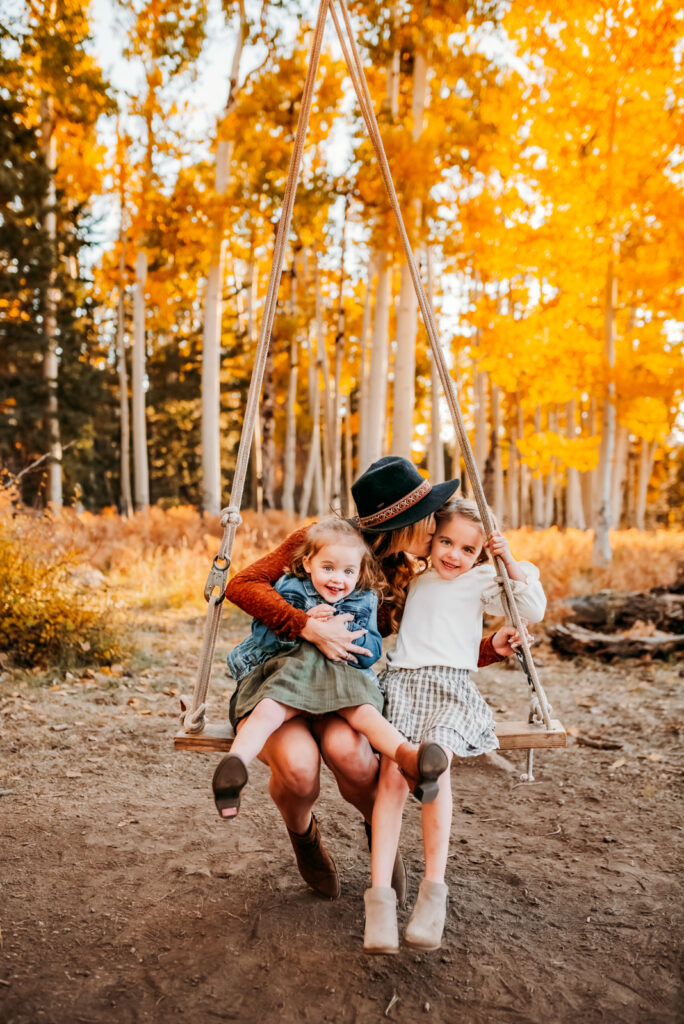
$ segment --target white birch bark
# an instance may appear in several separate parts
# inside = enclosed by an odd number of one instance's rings
[[[586,524],[582,500],[579,471],[572,466],[568,466],[566,470],[566,524],[567,528],[585,530]],[[570,440],[574,440],[576,436],[575,409],[575,401],[571,400],[566,405],[566,437]]]
[[[135,505],[138,510],[146,510],[149,505],[149,486],[145,399],[145,366],[146,362],[145,343],[145,289],[147,273],[147,257],[145,251],[139,251],[136,260],[136,278],[134,302],[134,327],[132,369],[132,414]]]
[[[431,348],[427,352],[430,364],[430,437],[428,451],[428,474],[432,485],[444,482],[445,478],[445,471],[444,448],[441,437],[440,399],[441,393],[441,383],[435,360],[432,355]],[[426,254],[427,262],[427,294],[430,305],[434,312],[434,282],[432,253],[429,247]]]
[[[605,343],[605,354],[608,380],[603,403],[601,433],[601,443],[598,474],[599,482],[599,502],[596,520],[592,558],[595,565],[606,566],[610,564],[612,557],[610,541],[610,529],[612,521],[611,500],[611,472],[615,443],[615,384],[613,374],[615,358],[615,312],[617,300],[617,283],[614,264],[615,254],[614,245],[608,263],[606,275],[604,325]]]
[[[344,322],[344,291],[346,236],[346,225],[348,205],[348,195],[345,200],[341,244],[340,273],[339,279],[337,321],[334,348],[334,388],[332,426],[332,471],[331,504],[334,509],[341,509],[342,501],[342,411],[341,382],[345,335]]]
[[[597,468],[580,473],[580,479],[586,527],[594,528],[596,508],[597,478],[598,474]],[[588,437],[594,437],[596,433],[596,402],[593,395],[589,402],[587,413],[587,424],[586,431]]]
[[[315,314],[317,334],[317,380],[322,388],[320,394],[320,401],[322,412],[321,428],[322,432],[323,467],[323,507],[328,508],[331,498],[333,467],[332,459],[333,455],[332,447],[334,431],[333,420],[333,395],[331,386],[326,345],[320,273],[317,255],[314,250],[315,308]]]
[[[516,442],[517,438],[517,423],[514,417],[510,417],[509,430],[509,445],[508,464],[506,477],[507,510],[505,519],[510,529],[518,529],[520,524],[519,487],[519,462]]]
[[[644,531],[648,488],[653,468],[654,458],[657,445],[656,441],[648,441],[642,438],[640,454],[635,517],[637,529]]]
[[[611,492],[611,507],[612,519],[611,524],[613,529],[619,529],[622,515],[623,499],[623,493],[626,474],[629,445],[629,429],[627,425],[621,423],[617,425],[614,456],[612,469]]]
[[[493,511],[499,524],[503,523],[504,507],[504,482],[501,451],[501,396],[499,387],[492,383],[491,390],[492,430],[491,434],[493,469]]]
[[[259,515],[263,512],[263,476],[262,453],[261,420],[260,408],[257,407],[250,457],[252,477],[252,504]],[[256,318],[256,309],[258,290],[258,278],[256,270],[254,252],[254,241],[253,238],[247,272],[246,287],[246,299],[247,327],[250,352],[255,354],[258,337]]]
[[[518,457],[519,477],[519,525],[524,526],[529,525],[532,520],[530,505],[530,490],[529,479],[530,475],[528,466],[523,462],[522,458]],[[524,417],[522,408],[520,392],[518,391],[516,395],[517,429],[516,427],[517,438],[524,439]]]
[[[539,530],[544,528],[544,498],[543,479],[540,471],[536,470],[533,476],[532,483],[532,505],[533,529]],[[536,435],[541,433],[541,411],[539,406],[536,406],[534,416],[534,427]]]
[[[45,347],[43,359],[43,375],[47,388],[46,411],[46,424],[49,447],[47,501],[53,509],[61,509],[63,505],[61,434],[59,416],[58,389],[59,362],[58,358],[57,311],[60,299],[60,291],[57,285],[57,242],[56,191],[55,178],[57,163],[57,149],[53,98],[44,94],[41,99],[41,145],[49,177],[46,198],[47,208],[44,227],[48,240],[51,260],[45,297],[44,327]],[[55,18],[55,7],[53,2],[50,6],[50,32]]]
[[[221,508],[220,383],[220,357],[225,245],[222,223],[220,217],[211,234],[210,249],[210,261],[207,280],[203,340],[201,390],[202,398],[202,508],[207,514],[218,515]],[[239,5],[240,17],[236,42],[231,65],[228,96],[221,120],[225,119],[234,106],[241,58],[248,28],[243,0]],[[224,195],[228,186],[234,141],[220,138],[219,126],[215,178],[215,191],[218,196]]]
[[[289,358],[290,360],[286,414],[286,424],[284,450],[283,486],[281,503],[283,511],[294,517],[295,507],[294,498],[296,463],[296,430],[295,407],[297,392],[298,362],[298,347],[295,322],[296,306],[296,262],[293,263],[290,279],[290,295],[288,312],[290,321],[291,337]]]
[[[344,419],[344,443],[345,457],[344,461],[345,475],[345,507],[347,516],[354,516],[354,504],[351,489],[353,478],[352,464],[353,454],[353,449],[351,425],[351,394],[348,393],[346,413]]]
[[[487,453],[488,438],[487,433],[487,375],[478,371],[477,364],[474,360],[472,366],[473,377],[475,430],[474,443],[474,458],[480,476],[484,475]],[[479,329],[477,335],[477,342],[479,345]]]
[[[387,252],[379,251],[376,256],[377,280],[375,310],[370,365],[370,385],[367,440],[367,464],[359,467],[359,472],[363,472],[368,466],[383,455],[383,446],[385,433],[388,372],[388,343],[391,296],[391,269],[390,258]]]
[[[117,307],[117,352],[119,387],[120,429],[120,500],[121,512],[124,517],[129,517],[133,511],[133,506],[130,475],[130,423],[128,397],[128,378],[125,347],[125,269],[126,233],[123,212],[120,233],[119,284],[119,291]]]
[[[308,515],[315,475],[316,464],[320,465],[320,414],[319,395],[316,376],[315,357],[311,340],[310,333],[307,333],[307,357],[308,400],[312,424],[310,445],[300,498],[299,514],[300,518],[306,518]]]
[[[374,261],[371,257],[368,265],[366,290],[361,330],[360,345],[359,391],[357,454],[357,466],[359,473],[368,463],[366,452],[367,444],[368,414],[370,390],[370,368],[368,364],[368,339],[371,322],[372,294],[372,286],[374,274]]]

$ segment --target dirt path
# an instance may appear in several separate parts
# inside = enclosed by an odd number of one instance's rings
[[[139,638],[149,665],[132,676],[97,674],[49,688],[5,670],[0,677],[0,858],[1,870],[0,1021],[18,1024],[161,1021],[172,1022],[393,1021],[473,1022],[675,1022],[678,1018],[677,951],[682,922],[676,846],[682,835],[676,788],[680,778],[681,670],[666,664],[607,667],[558,661],[541,651],[541,671],[557,714],[584,736],[610,738],[623,746],[609,750],[577,745],[538,756],[534,785],[479,760],[454,770],[455,813],[450,868],[450,910],[444,946],[440,952],[368,959],[362,952],[362,899],[369,867],[361,818],[339,796],[326,770],[317,813],[343,878],[343,896],[330,904],[312,896],[298,876],[284,828],[267,795],[267,771],[256,766],[238,823],[228,827],[215,815],[208,782],[216,757],[173,753],[177,690],[190,690],[202,625],[178,619],[165,628],[142,622]],[[481,686],[499,716],[523,717],[524,687],[518,672],[496,667],[481,674]],[[421,872],[418,805],[408,807],[402,844],[410,870],[410,899],[414,897]],[[212,718],[221,718],[230,686],[219,666],[212,687]],[[237,614],[224,625],[218,667],[229,639],[243,635],[244,623]]]

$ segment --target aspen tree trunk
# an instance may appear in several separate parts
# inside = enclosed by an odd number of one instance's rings
[[[328,508],[331,498],[333,465],[332,461],[333,453],[332,449],[334,432],[333,419],[333,399],[325,340],[325,331],[323,315],[323,306],[320,279],[320,272],[317,255],[314,250],[315,300],[315,313],[317,329],[317,380],[322,380],[321,406],[323,413],[322,419],[323,463],[323,507]]]
[[[585,526],[593,529],[594,525],[596,505],[596,491],[597,469],[593,469],[581,473],[580,480],[585,520]],[[591,396],[587,412],[587,423],[586,432],[588,437],[595,437],[596,407],[595,397]]]
[[[120,427],[120,487],[121,493],[120,500],[121,512],[124,517],[129,517],[133,512],[133,505],[130,478],[130,427],[128,397],[128,377],[126,361],[124,329],[125,313],[125,267],[126,235],[123,214],[122,215],[120,234],[119,289],[117,308],[117,352],[119,387]]]
[[[343,299],[344,295],[344,289],[346,238],[346,226],[348,206],[348,194],[345,198],[341,244],[340,272],[338,298],[337,324],[334,347],[334,393],[332,446],[333,450],[332,463],[332,478],[331,499],[332,507],[336,509],[340,508],[342,503],[342,415],[341,386],[342,364],[344,352],[344,332],[345,328]]]
[[[608,566],[613,558],[610,543],[610,529],[612,520],[611,503],[611,467],[615,445],[615,384],[613,374],[615,359],[615,311],[617,300],[617,283],[615,273],[616,244],[613,245],[608,262],[606,277],[604,329],[605,335],[605,352],[608,381],[603,403],[599,473],[600,497],[595,528],[593,552],[593,563],[599,566]]]
[[[396,349],[394,367],[392,453],[410,456],[413,433],[413,418],[415,403],[415,350],[418,321],[418,301],[408,266],[405,262],[402,266],[397,318]],[[428,58],[424,38],[417,40],[414,61],[412,102],[412,142],[417,142],[423,132],[428,73]],[[422,200],[413,199],[410,210],[411,220],[414,227],[414,237],[418,236],[422,214]],[[429,3],[423,3],[423,18],[428,13]]]
[[[367,456],[367,437],[368,415],[370,392],[370,369],[368,365],[368,338],[371,321],[372,285],[374,273],[374,262],[371,257],[368,265],[366,290],[361,330],[360,345],[359,392],[358,420],[359,424],[357,443],[357,470],[359,475],[363,472],[369,463]]]
[[[519,462],[516,442],[517,438],[517,423],[514,417],[510,415],[509,424],[509,447],[508,466],[506,479],[507,501],[508,508],[507,513],[507,521],[510,529],[518,529],[520,524],[519,491]]]
[[[487,387],[487,375],[477,370],[477,364],[474,360],[472,366],[473,377],[475,433],[474,442],[474,457],[480,476],[484,475],[487,456],[487,403],[486,399]],[[480,333],[479,328],[476,333],[478,345],[480,338]]]
[[[265,364],[262,389],[261,423],[262,429],[262,455],[263,505],[264,509],[272,509],[276,508],[274,495],[275,487],[275,398],[273,345],[270,344]]]
[[[211,234],[209,267],[207,281],[203,338],[201,390],[202,398],[202,507],[204,512],[217,516],[221,508],[220,384],[220,357],[225,244],[222,217],[218,217]],[[241,57],[248,30],[244,0],[240,0],[239,7],[240,18],[236,43],[231,66],[228,96],[220,121],[225,121],[235,103]],[[224,195],[228,186],[234,141],[220,138],[220,123],[216,131],[218,139],[215,180],[215,191],[218,196]]]
[[[501,525],[503,520],[504,508],[504,483],[501,450],[500,432],[501,428],[501,399],[500,390],[497,385],[491,384],[491,393],[492,424],[491,441],[491,451],[493,474],[493,510],[496,518]]]
[[[145,347],[145,289],[147,273],[147,254],[143,251],[139,251],[136,260],[136,281],[134,301],[134,328],[132,370],[132,416],[135,503],[137,510],[146,510],[149,505],[149,488],[144,379],[146,358]]]
[[[49,446],[47,500],[53,509],[61,509],[63,505],[62,470],[62,452],[58,397],[58,376],[59,372],[57,326],[57,311],[60,299],[60,291],[57,285],[57,230],[55,177],[57,164],[57,150],[53,98],[44,94],[41,98],[41,145],[48,175],[47,208],[44,224],[50,251],[50,266],[45,297],[44,329],[45,345],[43,360],[43,376],[46,383],[47,395],[45,420]],[[55,6],[53,1],[50,5],[50,32],[54,31]]]
[[[555,465],[556,461],[555,458],[551,460],[551,469],[544,481],[544,520],[545,528],[549,528],[553,524],[554,512],[555,482]],[[549,410],[547,417],[547,426],[549,431],[555,432],[557,425],[557,419],[555,411]]]
[[[286,412],[286,426],[284,450],[284,466],[282,500],[282,508],[289,516],[294,516],[295,510],[294,497],[296,465],[296,429],[295,406],[297,394],[298,360],[298,349],[296,327],[296,258],[293,262],[290,278],[290,286],[289,315],[291,335],[288,392]]]
[[[566,524],[568,528],[583,530],[587,527],[583,509],[579,471],[570,465],[566,470],[567,483],[566,490]],[[575,413],[575,401],[571,400],[566,405],[566,435],[569,440],[574,440],[576,436]]]
[[[252,480],[252,504],[259,515],[263,512],[263,476],[262,453],[261,418],[260,408],[257,407],[250,457]],[[246,288],[247,327],[250,353],[255,353],[258,337],[256,321],[256,309],[258,285],[254,253],[254,237],[252,236],[250,255],[247,272]]]
[[[641,444],[635,516],[637,529],[644,531],[645,527],[645,520],[648,486],[652,472],[655,453],[657,445],[656,441],[649,441],[642,439]]]
[[[620,526],[623,502],[623,492],[626,474],[629,443],[629,427],[622,423],[617,426],[612,473],[612,491],[611,496],[612,528],[617,530]]]
[[[316,466],[318,466],[318,479],[321,480],[320,467],[320,404],[314,353],[310,335],[308,332],[307,337],[307,350],[308,400],[312,423],[311,440],[300,500],[299,517],[304,518],[308,517],[312,491],[316,472]],[[322,493],[317,502],[317,509],[322,503]]]
[[[367,449],[367,460],[369,464],[382,457],[385,430],[388,370],[388,342],[391,295],[391,268],[389,256],[385,251],[379,251],[376,256],[377,276],[376,299],[370,365],[370,396],[368,414]]]
[[[445,478],[444,449],[441,438],[440,407],[441,384],[436,364],[430,348],[428,354],[430,364],[430,399],[431,407],[430,430],[430,438],[428,452],[428,475],[432,484],[444,482]],[[430,306],[434,309],[434,282],[432,253],[429,247],[426,252],[427,264],[427,295]]]
[[[351,392],[347,396],[347,410],[344,419],[344,435],[345,457],[344,463],[345,469],[345,507],[347,516],[353,516],[355,512],[353,499],[351,490],[353,479],[352,465],[353,453],[352,436],[350,418],[351,420]]]
[[[530,504],[530,487],[529,478],[530,476],[528,467],[520,457],[518,460],[519,472],[519,526],[525,526],[531,524],[532,518]],[[516,432],[519,439],[524,439],[524,417],[522,408],[520,392],[518,391],[516,395],[517,428]]]
[[[532,483],[532,497],[533,507],[532,509],[533,527],[536,531],[544,528],[544,502],[543,479],[540,471],[536,470],[533,476]],[[541,411],[539,406],[536,406],[534,416],[534,427],[536,435],[541,433]]]

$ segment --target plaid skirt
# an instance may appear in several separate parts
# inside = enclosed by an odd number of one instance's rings
[[[389,668],[379,676],[380,687],[385,691],[384,716],[412,742],[434,741],[447,748],[459,757],[476,756],[496,749],[499,745],[494,729],[494,720],[490,709],[471,680],[469,670],[443,666],[428,666],[417,669]]]
[[[231,724],[235,727],[240,720],[249,714],[260,701],[267,698],[309,714],[320,715],[336,711],[342,708],[371,704],[381,713],[383,708],[383,696],[374,673],[342,662],[334,662],[325,657],[314,645],[304,641],[292,649],[277,655],[257,666],[241,680],[231,698],[229,712]]]

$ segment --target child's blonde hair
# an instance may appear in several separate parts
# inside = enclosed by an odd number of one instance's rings
[[[455,518],[460,517],[465,519],[479,528],[483,538],[483,546],[487,539],[486,529],[476,502],[470,499],[462,498],[452,498],[435,513],[438,533],[440,526],[445,525]],[[479,565],[489,561],[489,555],[484,545],[474,565]],[[499,529],[491,509],[489,510],[494,529]]]
[[[302,542],[292,557],[289,572],[302,580],[310,577],[304,568],[302,560],[312,558],[325,544],[344,544],[357,547],[362,553],[359,576],[355,588],[362,590],[382,590],[384,580],[373,555],[356,528],[342,518],[330,516],[310,526]]]

